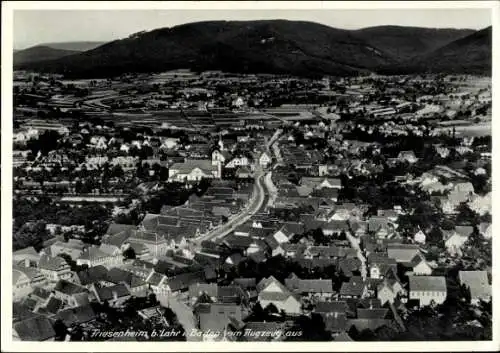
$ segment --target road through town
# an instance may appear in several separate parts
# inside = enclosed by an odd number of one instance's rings
[[[255,181],[253,195],[248,206],[246,207],[239,213],[230,218],[228,222],[204,235],[193,240],[193,244],[199,244],[203,241],[224,237],[230,233],[238,226],[249,220],[263,205],[265,198],[265,191],[262,180],[265,174],[263,172],[259,172],[258,176],[256,176]]]

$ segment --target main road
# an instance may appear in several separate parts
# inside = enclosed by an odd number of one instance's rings
[[[235,228],[249,220],[253,215],[257,213],[264,203],[266,193],[263,182],[263,178],[266,174],[262,171],[260,169],[255,177],[254,189],[249,204],[239,213],[230,218],[227,223],[215,228],[206,234],[191,241],[198,246],[202,241],[211,240],[224,237],[231,233]]]
[[[193,245],[198,246],[204,241],[222,238],[233,232],[236,227],[246,222],[261,209],[266,199],[266,195],[270,194],[267,184],[264,179],[270,180],[271,172],[266,172],[257,164],[254,180],[255,179],[253,192],[249,204],[237,214],[231,217],[228,222],[210,231],[210,232],[191,241]],[[266,150],[269,151],[274,143],[276,142],[283,130],[278,129],[269,140],[266,144]]]

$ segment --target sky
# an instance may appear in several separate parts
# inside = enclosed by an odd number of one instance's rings
[[[22,49],[43,43],[77,41],[108,41],[123,38],[140,31],[173,26],[185,23],[209,20],[236,20],[281,19],[311,21],[338,28],[353,29],[383,25],[394,25],[439,28],[460,28],[481,29],[491,25],[491,9],[380,9],[366,10],[323,9],[319,10],[14,10],[14,24],[13,43],[15,49]]]

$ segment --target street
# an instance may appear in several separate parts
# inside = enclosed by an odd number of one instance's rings
[[[362,251],[359,245],[359,239],[356,239],[350,232],[346,232],[346,236],[350,243],[351,243],[351,247],[357,250],[357,256],[359,260],[360,260],[362,264],[360,269],[362,278],[365,279],[367,278],[367,273],[366,260],[362,253]]]
[[[200,341],[200,337],[194,335],[190,335],[193,329],[196,329],[195,320],[192,308],[181,302],[172,294],[157,294],[157,298],[162,306],[171,308],[176,315],[180,324],[183,326],[186,333],[186,341]]]
[[[261,208],[265,198],[265,190],[262,181],[264,176],[263,172],[259,172],[258,176],[255,179],[254,194],[249,205],[236,215],[229,219],[229,221],[223,225],[212,230],[208,233],[193,240],[194,244],[199,244],[203,241],[224,237],[230,233],[238,226],[246,222]]]

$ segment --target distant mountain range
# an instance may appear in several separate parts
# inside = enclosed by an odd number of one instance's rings
[[[15,68],[62,73],[69,77],[103,77],[117,75],[128,72],[155,72],[181,68],[189,68],[197,71],[206,70],[221,70],[229,72],[290,74],[303,76],[340,75],[350,75],[362,72],[402,73],[421,72],[458,72],[491,73],[491,27],[481,31],[466,29],[434,29],[410,27],[384,26],[353,30],[338,29],[312,22],[277,20],[257,21],[211,21],[192,23],[135,34],[123,39],[110,42],[84,52],[36,61],[15,62]]]
[[[21,50],[15,51],[13,59],[14,66],[46,61],[47,60],[52,60],[62,58],[62,57],[79,53],[78,51],[67,50],[59,49],[55,49],[44,45],[40,45]]]
[[[14,50],[14,66],[24,64],[56,59],[86,51],[91,50],[105,43],[106,42],[99,42],[84,41],[80,42],[72,42],[50,43],[46,43],[20,50]]]

